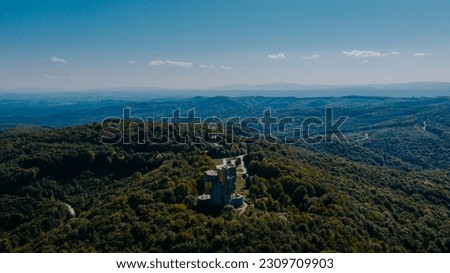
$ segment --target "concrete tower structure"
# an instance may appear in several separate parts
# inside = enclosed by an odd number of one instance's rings
[[[205,193],[199,197],[199,201],[202,203],[208,202],[211,205],[215,206],[222,207],[228,204],[232,204],[232,196],[235,192],[236,174],[236,166],[231,164],[219,167],[215,170],[210,170],[206,171],[204,177],[204,181]]]

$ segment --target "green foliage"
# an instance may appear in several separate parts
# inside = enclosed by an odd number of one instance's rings
[[[323,252],[450,252],[450,178],[447,170],[432,169],[421,171],[409,171],[355,161],[304,148],[262,143],[247,147],[221,146],[225,154],[249,149],[243,161],[250,174],[245,180],[250,192],[245,201],[250,205],[244,210],[237,210],[227,207],[218,215],[207,215],[196,211],[196,196],[203,191],[201,184],[203,171],[215,166],[212,160],[205,152],[213,154],[220,150],[217,146],[168,144],[164,145],[104,145],[100,143],[100,127],[97,124],[59,129],[16,129],[0,133],[0,148],[7,153],[0,153],[0,250],[14,252]],[[74,208],[76,215],[72,217],[67,205]]]

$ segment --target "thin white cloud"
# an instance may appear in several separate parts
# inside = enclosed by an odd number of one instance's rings
[[[149,61],[149,66],[153,67],[156,66],[160,66],[165,65],[178,67],[189,68],[193,66],[193,63],[181,61],[168,60],[162,61],[164,60],[154,60],[150,62]]]
[[[206,65],[202,64],[201,63],[200,68],[209,69],[215,69],[215,66],[213,65]]]
[[[76,77],[71,75],[61,75],[63,76],[58,75],[54,75],[44,74],[43,77],[49,80],[60,79],[69,79],[73,80],[77,78]]]
[[[193,66],[193,63],[181,61],[176,61],[166,60],[166,62],[169,66],[173,66],[180,67],[189,68]]]
[[[363,58],[370,57],[377,57],[382,56],[382,54],[378,52],[374,51],[358,50],[354,50],[350,51],[343,51],[342,53],[347,56],[350,57],[359,57]]]
[[[342,55],[343,54],[349,57],[363,58],[374,57],[381,57],[394,55],[398,55],[401,53],[396,51],[395,51],[388,53],[383,53],[375,51],[365,50],[355,50],[357,49],[350,51],[342,51]]]
[[[306,56],[301,57],[306,60],[315,59],[317,59],[321,57],[321,56],[317,54],[312,54],[314,55]]]
[[[359,62],[361,64],[367,64],[368,62],[369,61],[365,59]]]
[[[281,60],[286,59],[286,57],[284,53],[279,53],[277,54],[269,54],[267,57],[270,59],[277,60]]]
[[[166,62],[161,60],[154,60],[150,62],[149,65],[150,66],[160,66],[166,64]]]
[[[66,60],[65,59],[54,56],[55,57],[51,57],[51,61],[54,63],[66,63]]]
[[[136,61],[132,60],[129,60],[125,62],[128,64],[136,64]]]
[[[221,65],[217,67],[213,65],[208,65],[203,64],[199,65],[200,68],[207,69],[214,69],[219,68],[225,70],[229,70],[233,68],[230,66]]]
[[[412,55],[418,57],[425,56],[428,54],[422,52],[418,52],[416,53],[415,53]]]

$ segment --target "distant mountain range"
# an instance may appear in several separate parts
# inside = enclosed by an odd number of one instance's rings
[[[268,96],[284,96],[307,97],[336,96],[378,96],[401,97],[423,97],[450,96],[450,83],[444,82],[420,82],[393,84],[354,85],[304,85],[280,82],[281,83],[273,83],[258,85],[228,85],[211,88],[207,90],[222,91],[248,91],[252,93],[257,90],[257,95]]]
[[[236,84],[220,86],[219,87],[205,88],[209,90],[268,90],[272,91],[277,90],[289,91],[304,90],[318,90],[355,89],[363,89],[386,90],[396,89],[397,90],[450,90],[450,82],[416,82],[408,83],[386,84],[379,84],[357,85],[304,85],[292,83],[279,82],[275,83],[272,83],[256,85]]]
[[[161,87],[128,87],[108,88],[85,90],[38,90],[31,88],[6,91],[0,91],[0,93],[40,93],[69,92],[89,93],[90,97],[94,94],[101,97],[116,98],[134,98],[138,97],[149,98],[165,97],[220,96],[228,96],[232,97],[243,96],[296,97],[330,97],[353,96],[406,97],[427,97],[450,96],[450,82],[419,82],[392,84],[347,85],[304,85],[291,83],[280,82],[256,85],[237,84],[195,89],[173,89]]]

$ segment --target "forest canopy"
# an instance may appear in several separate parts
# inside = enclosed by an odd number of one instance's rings
[[[241,144],[213,146],[208,144],[184,145],[172,143],[161,145],[152,144],[106,145],[100,143],[101,129],[99,124],[56,129],[46,128],[19,128],[0,132],[0,186],[0,250],[7,252],[446,252],[450,251],[450,178],[448,170],[436,168],[411,169],[410,165],[392,167],[387,164],[372,164],[350,159],[340,155],[313,149],[277,144],[260,143],[252,145]],[[243,188],[248,206],[244,211],[227,207],[215,215],[201,212],[196,208],[196,196],[203,193],[203,172],[214,167],[214,158],[239,155],[245,154],[243,162],[248,172]]]

